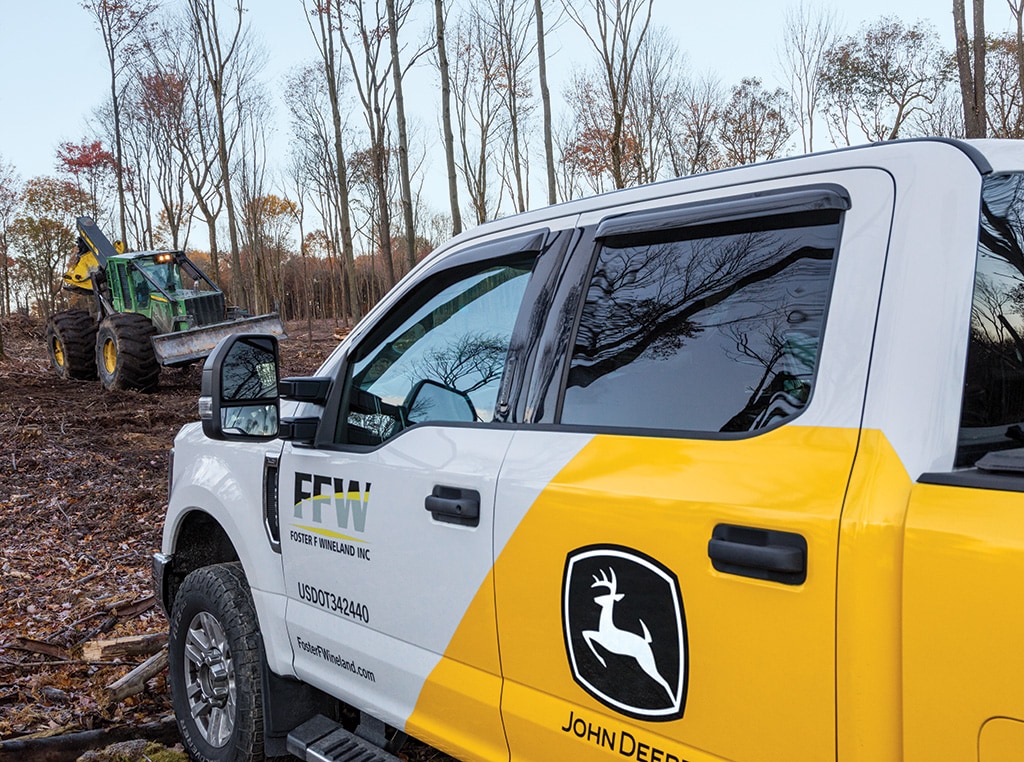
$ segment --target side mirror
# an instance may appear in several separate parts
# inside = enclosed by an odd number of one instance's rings
[[[225,440],[268,441],[277,437],[279,426],[279,400],[278,393],[279,359],[277,338],[268,334],[236,334],[223,338],[204,363],[199,410],[205,436],[212,439]]]
[[[426,379],[418,382],[413,388],[403,406],[407,412],[407,420],[412,424],[433,421],[458,422],[472,422],[477,420],[476,410],[467,394],[433,380]]]

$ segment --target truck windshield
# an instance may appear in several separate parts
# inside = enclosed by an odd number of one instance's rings
[[[983,185],[976,271],[956,466],[970,466],[987,453],[996,450],[1024,447],[1024,173],[986,177]]]

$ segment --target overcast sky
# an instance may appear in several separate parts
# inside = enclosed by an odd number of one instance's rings
[[[102,41],[89,14],[74,0],[0,0],[0,157],[14,165],[22,178],[53,173],[57,146],[64,141],[80,141],[90,133],[88,119],[110,90]],[[726,89],[745,76],[758,76],[770,87],[780,84],[777,57],[787,3],[764,0],[746,1],[654,0],[654,21],[666,26],[684,54],[690,73],[715,72]],[[275,153],[287,151],[287,115],[277,96],[284,73],[316,55],[300,0],[247,0],[248,16],[269,57],[263,79],[275,97],[277,134],[271,148]],[[951,0],[860,0],[856,3],[818,4],[836,8],[843,30],[853,32],[863,21],[873,21],[888,13],[909,24],[923,18],[931,22],[949,49],[953,44]],[[432,106],[440,98],[429,63],[422,63],[418,75],[419,110],[415,94],[408,109],[417,122],[422,141],[441,152]],[[553,81],[564,80],[578,61],[590,59],[591,51],[572,36],[572,23],[565,23],[555,39],[549,42],[549,70]],[[987,12],[988,31],[996,33],[1009,29],[1012,20],[1004,2],[989,2]],[[415,12],[425,28],[433,5],[427,0],[415,0]],[[286,156],[271,156],[271,165],[284,165]],[[432,171],[443,172],[443,160]]]

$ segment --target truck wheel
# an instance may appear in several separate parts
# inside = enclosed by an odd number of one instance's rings
[[[52,316],[46,324],[45,337],[48,355],[52,365],[58,376],[63,379],[95,379],[97,374],[94,347],[97,330],[96,321],[88,311],[75,309],[59,312]]]
[[[160,367],[157,361],[151,340],[156,331],[151,321],[144,316],[132,313],[118,313],[105,318],[101,323],[97,332],[95,348],[95,361],[100,381],[106,389],[135,389],[146,392],[154,390],[158,384]]]
[[[175,715],[184,744],[192,759],[216,762],[264,759],[261,686],[261,643],[254,606],[240,563],[229,563],[199,568],[185,578],[175,597],[169,629],[169,678]]]

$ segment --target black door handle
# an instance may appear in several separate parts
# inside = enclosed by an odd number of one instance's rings
[[[714,568],[721,572],[793,585],[800,585],[806,580],[807,562],[807,542],[800,534],[731,525],[721,524],[714,528],[712,537],[708,544],[708,554]]]
[[[479,491],[438,485],[433,488],[432,495],[425,497],[425,507],[432,515],[438,521],[466,526],[478,526],[480,510],[480,496]]]

